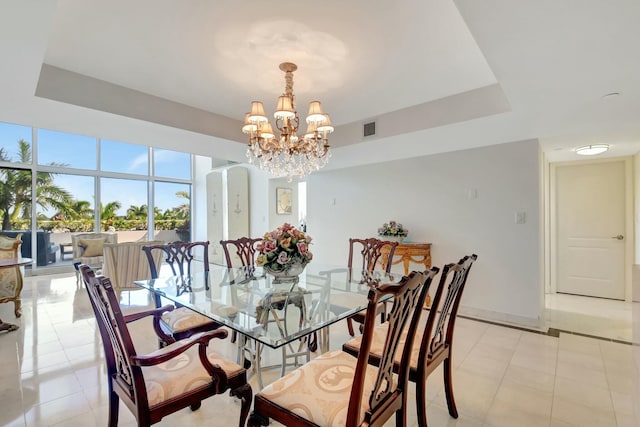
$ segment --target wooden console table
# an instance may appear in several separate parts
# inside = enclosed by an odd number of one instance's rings
[[[404,274],[408,276],[409,272],[410,263],[422,264],[425,268],[420,270],[427,270],[431,268],[431,243],[399,243],[394,252],[394,256],[392,261],[392,265],[396,265],[402,262],[404,267]],[[383,246],[381,250],[382,258],[382,265],[386,265],[388,258],[389,249],[388,246]],[[426,300],[426,305],[430,306],[430,297],[428,294]]]

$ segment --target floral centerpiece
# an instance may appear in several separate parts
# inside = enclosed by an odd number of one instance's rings
[[[387,239],[391,238],[401,241],[408,235],[408,229],[404,228],[402,224],[398,223],[392,220],[387,223],[383,223],[382,227],[378,228],[378,235]]]
[[[308,249],[312,239],[304,232],[287,223],[273,231],[265,233],[261,242],[257,244],[258,256],[256,260],[256,265],[263,266],[266,271],[275,275],[296,275],[300,274],[308,262],[312,260],[313,255]]]

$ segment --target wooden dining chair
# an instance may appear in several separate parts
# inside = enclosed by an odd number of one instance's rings
[[[421,307],[435,272],[413,272],[398,283],[378,284],[371,281],[362,340],[362,352],[356,357],[339,350],[329,351],[312,360],[269,385],[254,397],[254,409],[248,420],[248,427],[267,426],[270,418],[289,426],[381,426],[395,414],[397,427],[406,425],[406,407],[408,380],[408,363],[419,316],[417,308]],[[369,349],[376,322],[377,305],[384,297],[393,296],[393,304],[387,323],[387,333],[384,346],[385,358],[378,369],[373,369],[368,365]],[[394,360],[397,355],[407,362],[396,377],[393,372]],[[404,335],[406,342],[400,342]]]
[[[380,266],[385,272],[389,273],[391,269],[393,257],[395,249],[399,243],[372,238],[361,239],[357,238],[350,238],[349,243],[348,266],[348,274],[347,279],[350,283],[363,281],[361,276],[357,272],[371,272],[382,259],[382,248],[386,246],[389,247],[386,265]],[[351,336],[355,336],[353,322],[364,325],[364,310],[346,319],[347,323],[348,331]],[[386,303],[381,303],[378,307],[377,313],[381,318],[381,322],[384,322],[386,317]]]
[[[141,250],[146,254],[152,279],[158,279],[160,267],[156,262],[158,252],[162,253],[162,260],[169,265],[173,276],[188,278],[194,273],[193,262],[197,254],[202,256],[201,270],[207,275],[209,271],[208,251],[209,241],[189,242],[176,241],[171,243],[142,246]],[[220,328],[221,324],[186,307],[178,307],[174,310],[163,314],[160,320],[158,335],[162,337],[161,346],[177,340],[183,339],[197,333]],[[162,303],[159,294],[154,294],[156,307],[160,307]]]
[[[131,322],[153,315],[153,323],[159,323],[162,313],[174,309],[171,305],[124,316],[120,308],[118,298],[108,277],[95,275],[90,266],[82,265],[79,268],[95,315],[102,340],[107,368],[109,399],[108,426],[114,427],[118,425],[119,403],[121,399],[137,419],[138,426],[149,426],[158,422],[168,415],[187,407],[197,410],[205,398],[230,391],[230,395],[241,399],[239,426],[243,427],[249,412],[253,392],[247,381],[246,370],[213,351],[213,339],[225,338],[228,331],[218,330],[201,333],[179,341],[148,354],[141,355],[137,353],[127,325]]]
[[[245,274],[248,276],[253,274],[255,270],[255,254],[258,252],[257,245],[263,238],[258,238],[242,237],[237,239],[221,240],[220,241],[225,257],[225,263],[228,268],[241,267],[245,269]],[[231,338],[231,342],[236,342],[237,338],[237,333],[234,331]],[[240,266],[232,261],[236,259],[239,260]]]
[[[230,268],[242,266],[251,269],[255,267],[255,255],[258,251],[256,246],[263,238],[257,238],[241,237],[241,238],[230,240],[221,240],[220,243],[224,251],[226,265]],[[239,260],[240,264],[234,263],[232,259],[236,259]]]
[[[452,349],[455,324],[460,302],[472,264],[477,260],[477,254],[463,257],[457,264],[447,264],[443,269],[430,309],[423,312],[417,329],[419,339],[415,340],[411,353],[409,372],[409,381],[416,383],[416,404],[418,415],[418,422],[420,427],[427,427],[426,408],[426,379],[442,362],[444,370],[444,382],[445,392],[449,413],[454,418],[458,417],[453,390],[452,359]],[[385,325],[380,325],[374,331],[373,343],[368,351],[370,363],[377,366],[387,361],[384,344],[386,329]],[[343,345],[343,351],[353,355],[360,355],[363,337],[357,337]],[[405,360],[396,357],[394,370],[399,373],[404,368]]]

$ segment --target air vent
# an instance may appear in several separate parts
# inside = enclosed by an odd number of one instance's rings
[[[364,124],[364,131],[363,133],[364,137],[375,135],[375,122],[372,122]]]

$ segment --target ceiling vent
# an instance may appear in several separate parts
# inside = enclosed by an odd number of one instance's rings
[[[364,124],[363,131],[364,138],[365,137],[371,136],[375,135],[375,122],[372,122]]]

